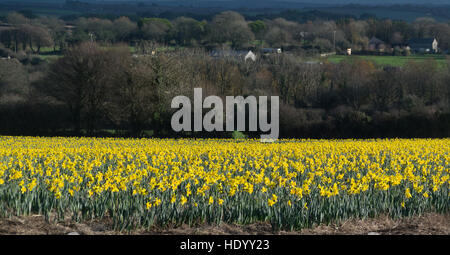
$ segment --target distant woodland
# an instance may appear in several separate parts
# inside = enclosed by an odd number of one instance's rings
[[[411,54],[395,48],[413,38],[435,37],[439,42],[440,51],[444,53],[450,49],[450,23],[422,17],[411,22],[372,18],[358,19],[341,17],[300,21],[279,17],[268,17],[250,21],[237,12],[226,11],[215,15],[210,19],[197,19],[190,17],[152,17],[135,19],[125,16],[112,18],[90,17],[78,17],[70,21],[52,17],[35,16],[26,12],[11,12],[3,17],[0,29],[0,132],[4,135],[64,135],[158,137],[200,136],[205,137],[228,137],[228,133],[174,133],[170,127],[170,120],[174,110],[170,108],[171,99],[177,95],[192,96],[194,87],[202,87],[205,95],[227,96],[232,95],[280,95],[280,137],[316,138],[421,137],[448,137],[450,133],[450,59],[441,64],[432,59],[419,62],[409,62],[400,67],[381,66],[363,59],[334,63],[324,60],[310,60],[320,53],[343,52],[348,48],[358,51],[369,50],[369,38],[376,37],[390,45],[390,56]],[[252,50],[259,56],[255,62],[232,57],[213,57],[210,51],[217,50]],[[260,49],[270,47],[284,49],[282,54],[260,54]],[[255,133],[245,133],[251,137],[259,135]]]

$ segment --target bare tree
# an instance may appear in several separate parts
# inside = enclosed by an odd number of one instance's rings
[[[121,17],[113,21],[113,28],[115,35],[116,41],[121,42],[127,41],[131,36],[137,29],[137,24],[133,22],[127,17]]]
[[[227,11],[219,14],[214,17],[212,21],[208,25],[208,31],[209,37],[212,42],[218,43],[222,43],[231,42],[233,48],[238,48],[254,39],[254,35],[243,16],[238,13],[231,11]]]
[[[0,105],[6,104],[11,102],[24,101],[27,95],[29,82],[28,81],[28,75],[25,69],[20,62],[15,59],[0,59]]]
[[[117,65],[123,57],[121,54],[114,54],[101,49],[94,43],[87,42],[66,51],[64,56],[51,65],[50,69],[41,89],[47,94],[53,97],[66,105],[69,110],[74,128],[76,133],[80,133],[83,122],[90,133],[95,130],[95,124],[100,120],[103,115],[107,93],[112,78],[117,71]]]
[[[31,50],[35,53],[40,53],[41,48],[44,47],[48,47],[53,45],[53,41],[51,36],[49,30],[41,26],[25,24],[20,26],[20,31],[23,35],[23,42],[25,46],[27,43]]]
[[[28,19],[21,14],[16,12],[12,12],[8,14],[6,18],[7,22],[11,24],[12,25],[17,26],[25,24],[29,22]]]
[[[152,18],[150,19],[146,19],[143,24],[141,28],[142,35],[145,40],[150,40],[155,41],[161,43],[165,43],[166,40],[169,32],[172,28],[172,25],[169,20],[156,18]]]
[[[387,111],[394,106],[395,103],[399,100],[401,96],[401,92],[398,80],[399,76],[399,72],[396,68],[392,68],[385,71],[381,70],[375,73],[369,87],[369,98],[372,103],[375,110],[382,111]]]
[[[147,64],[149,63],[141,58],[127,58],[121,61],[122,70],[116,77],[113,88],[110,92],[111,97],[108,101],[108,112],[111,119],[119,126],[125,126],[131,128],[131,134],[136,137],[141,136],[144,129],[150,122],[156,109],[154,102],[156,100],[154,87],[152,85],[153,74]]]
[[[204,33],[204,23],[191,18],[181,17],[174,20],[174,38],[182,45],[193,45],[197,41],[201,39],[201,37]]]

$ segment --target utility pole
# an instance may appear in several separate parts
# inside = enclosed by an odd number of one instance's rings
[[[94,35],[91,31],[88,35],[90,36],[90,41],[93,42],[94,42],[94,38],[93,40],[94,36]]]
[[[333,45],[334,51],[336,54],[336,30],[334,30],[333,33]]]

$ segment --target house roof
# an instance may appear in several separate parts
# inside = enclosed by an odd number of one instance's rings
[[[212,56],[217,57],[244,57],[252,51],[242,51],[224,50],[213,50],[211,53]]]
[[[278,52],[276,51],[281,50],[281,48],[262,48],[261,51],[264,52]]]
[[[413,38],[408,41],[409,44],[432,44],[434,42],[435,38]]]
[[[373,36],[370,40],[369,43],[370,44],[378,45],[381,44],[385,44],[385,42]]]

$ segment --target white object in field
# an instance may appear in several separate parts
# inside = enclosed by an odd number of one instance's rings
[[[254,61],[256,61],[256,55],[250,50],[247,54],[244,59],[246,62],[249,58],[250,59]]]

